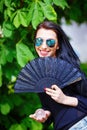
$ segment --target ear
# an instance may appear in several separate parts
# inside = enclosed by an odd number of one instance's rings
[[[59,48],[59,44],[57,47],[57,51]]]

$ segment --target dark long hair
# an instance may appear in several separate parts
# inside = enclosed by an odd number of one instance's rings
[[[35,32],[35,36],[36,38],[37,31],[42,28],[44,28],[48,30],[49,28],[49,30],[53,30],[56,34],[58,39],[59,46],[59,50],[57,50],[57,57],[61,58],[68,61],[69,62],[74,65],[78,67],[79,67],[80,62],[79,58],[76,54],[71,45],[67,36],[60,26],[57,24],[53,22],[49,21],[45,21],[41,23],[37,26],[37,28]]]

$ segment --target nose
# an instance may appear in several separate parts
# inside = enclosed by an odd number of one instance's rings
[[[40,46],[43,48],[47,48],[48,47],[45,40],[44,42],[43,40],[43,44]]]

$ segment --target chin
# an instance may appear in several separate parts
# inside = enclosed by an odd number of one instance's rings
[[[48,56],[38,55],[40,56],[38,57],[50,57]]]

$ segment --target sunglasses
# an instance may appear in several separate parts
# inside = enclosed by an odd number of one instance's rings
[[[46,41],[46,45],[49,47],[54,47],[56,42],[55,41],[54,39],[47,39]],[[36,38],[35,41],[35,46],[39,47],[40,46],[42,45],[44,40],[41,38]]]

